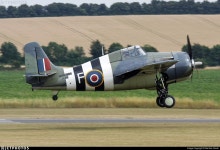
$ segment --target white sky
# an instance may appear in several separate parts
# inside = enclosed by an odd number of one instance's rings
[[[20,6],[22,4],[26,4],[30,6],[31,5],[39,4],[43,6],[50,4],[54,2],[69,3],[76,4],[78,6],[82,4],[83,3],[88,3],[103,4],[103,3],[108,7],[110,7],[113,3],[120,2],[129,2],[127,3],[135,2],[139,2],[140,4],[145,3],[149,3],[152,1],[150,0],[107,0],[103,1],[97,0],[0,0],[0,5],[7,6],[5,7],[12,6]],[[195,2],[202,2],[205,0],[195,0]],[[214,2],[218,0],[216,0],[207,0],[205,1]],[[178,0],[172,0],[175,1],[180,1]],[[167,0],[162,0],[165,1],[169,1]]]

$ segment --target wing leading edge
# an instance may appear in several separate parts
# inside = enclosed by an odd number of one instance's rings
[[[151,74],[159,72],[164,72],[170,67],[178,62],[178,60],[166,60],[164,61],[160,61],[152,63],[148,64],[150,63],[137,67],[139,66],[128,68],[126,68],[126,72],[124,69],[123,71],[114,73],[115,78],[116,77],[121,76],[126,74],[127,75],[131,73],[132,75],[134,71],[136,71],[147,74]]]
[[[172,66],[178,62],[178,60],[165,60],[167,61],[162,61],[150,64],[147,65],[139,69],[143,70],[141,71],[146,73],[149,74],[159,72],[165,72],[168,68]]]

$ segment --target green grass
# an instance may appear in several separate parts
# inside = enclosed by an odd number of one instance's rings
[[[194,100],[213,100],[219,102],[220,102],[220,70],[199,70],[198,73],[195,71],[194,72],[192,80],[189,79],[189,80],[177,83],[170,86],[170,93],[171,93],[176,96],[182,98],[190,98]]]
[[[169,87],[169,94],[174,96],[178,102],[183,100],[189,103],[196,103],[196,101],[202,101],[207,103],[211,101],[212,102],[220,104],[220,70],[199,70],[198,73],[195,70],[192,82],[190,79],[182,82],[171,84]],[[45,90],[46,91],[41,90],[33,91],[31,90],[31,86],[25,82],[24,70],[19,70],[15,71],[0,71],[0,102],[4,102],[0,105],[3,107],[8,102],[21,104],[24,100],[30,103],[26,106],[33,105],[37,105],[35,101],[39,101],[39,103],[48,103],[48,101],[53,102],[51,99],[51,91]],[[92,92],[62,91],[59,94],[59,101],[65,101],[69,103],[74,101],[76,103],[80,101],[84,100],[82,105],[77,104],[80,107],[93,101],[97,102],[102,103],[102,100],[107,100],[111,102],[111,104],[95,104],[99,106],[99,107],[104,106],[108,106],[108,107],[114,103],[114,108],[119,106],[122,104],[127,106],[125,107],[130,107],[137,102],[142,106],[142,101],[148,101],[152,102],[157,96],[156,91],[152,90],[146,90],[143,89],[139,90],[119,91],[97,92]],[[107,101],[103,103],[108,103]],[[124,104],[127,102],[128,104]],[[52,107],[58,106],[57,105]],[[12,105],[18,105],[14,104]]]

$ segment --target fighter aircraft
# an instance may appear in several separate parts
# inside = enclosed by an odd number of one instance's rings
[[[25,73],[26,79],[26,83],[31,84],[33,90],[52,90],[52,100],[58,100],[58,92],[62,90],[89,91],[107,91],[126,90],[141,89],[156,90],[157,92],[156,104],[161,107],[172,108],[175,104],[175,98],[168,93],[168,85],[174,83],[185,80],[191,77],[195,67],[202,64],[202,62],[194,62],[192,54],[192,50],[189,38],[187,34],[188,52],[145,52],[140,46],[136,45],[118,50],[114,52],[104,55],[92,60],[76,66],[70,67],[62,67],[54,65],[37,42],[30,42],[24,46],[25,62],[26,69]]]

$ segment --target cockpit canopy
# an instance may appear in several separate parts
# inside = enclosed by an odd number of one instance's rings
[[[121,52],[122,60],[125,60],[130,58],[135,57],[146,55],[146,54],[143,50],[139,45],[134,45],[136,46],[132,46],[127,48],[121,49]]]
[[[115,62],[125,60],[131,59],[132,58],[139,57],[145,55],[146,55],[146,54],[142,48],[138,45],[134,45],[136,46],[133,46],[121,49],[114,52],[108,54],[109,56],[111,64],[113,62]]]

